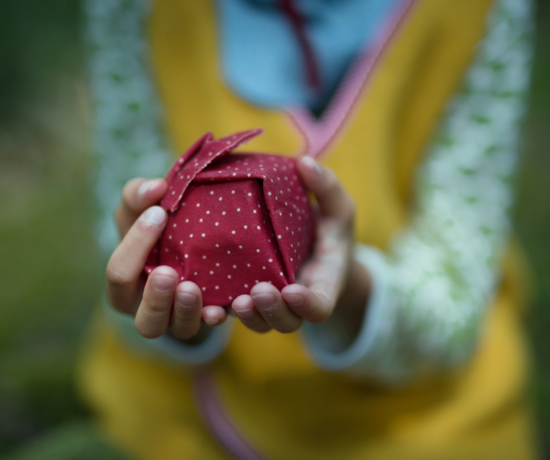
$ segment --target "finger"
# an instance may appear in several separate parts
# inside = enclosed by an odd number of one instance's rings
[[[282,333],[288,333],[296,331],[300,326],[302,322],[301,318],[289,309],[283,300],[279,290],[269,283],[264,282],[255,285],[252,289],[250,294],[254,302],[256,308],[270,327]]]
[[[353,246],[350,233],[336,220],[321,220],[318,226],[316,239],[313,250],[313,256],[302,269],[300,275],[300,281],[308,287],[318,280],[324,281],[328,280],[327,289],[333,285],[338,285],[346,275],[351,260]]]
[[[208,326],[217,326],[223,324],[227,318],[227,312],[223,307],[219,306],[206,306],[202,309],[201,314],[202,318]]]
[[[303,267],[302,273],[300,279],[304,285],[295,285],[294,291],[285,287],[282,292],[283,298],[292,311],[307,321],[317,323],[326,320],[332,313],[337,301],[342,293],[344,282],[347,272],[347,267],[343,267],[342,258],[338,256],[325,255],[315,258]],[[307,292],[302,290],[307,288]]]
[[[144,288],[142,301],[136,314],[135,321],[135,327],[141,335],[147,338],[156,338],[167,332],[174,302],[174,296],[179,274],[172,268],[167,266],[161,266],[152,271]]]
[[[342,291],[344,282],[348,275],[352,258],[352,249],[351,238],[345,235],[346,232],[338,222],[333,220],[324,220],[320,222],[318,229],[318,236],[314,248],[313,256],[302,268],[299,278],[299,282],[310,289],[314,289],[321,292],[336,303]]]
[[[183,340],[192,338],[198,333],[201,323],[202,298],[200,290],[196,284],[189,281],[186,281],[179,284],[176,289],[175,301],[170,321],[169,331],[175,337]]]
[[[258,312],[250,295],[242,295],[233,300],[232,309],[236,314],[242,323],[248,328],[256,332],[261,333],[268,332],[271,328],[259,312]]]
[[[301,285],[294,284],[285,287],[281,292],[282,297],[291,310],[305,320],[314,323],[320,323],[328,319],[334,310],[336,299],[330,296],[323,290],[323,286],[317,284],[312,286],[311,289]]]
[[[346,192],[335,174],[331,169],[321,165],[315,161],[312,157],[303,156],[297,164],[297,168],[300,175],[305,184],[314,194],[318,202],[320,212],[322,216],[341,218],[349,220],[353,218],[355,206],[351,196]]]
[[[115,213],[115,218],[122,238],[133,223],[144,210],[153,205],[159,202],[166,192],[167,186],[166,181],[162,179],[154,179],[150,180],[139,178],[128,181],[124,187],[122,194],[122,200]]]
[[[329,298],[335,301],[340,295],[343,288],[343,285],[349,271],[349,267],[344,265],[342,258],[337,255],[328,255],[328,254],[313,259],[304,266],[299,281],[306,287],[311,290],[315,290],[321,292]]]
[[[133,314],[139,290],[139,279],[148,256],[161,234],[166,222],[166,212],[158,206],[153,206],[143,213],[130,229],[111,257],[107,267],[107,292],[109,301],[114,308],[122,312]]]

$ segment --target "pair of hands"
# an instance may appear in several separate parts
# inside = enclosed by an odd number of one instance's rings
[[[307,188],[315,195],[318,205],[317,237],[311,258],[301,269],[300,283],[287,286],[280,291],[268,282],[256,284],[247,295],[241,295],[233,301],[230,312],[235,314],[245,326],[256,332],[266,332],[272,329],[285,333],[297,331],[304,320],[318,324],[332,316],[338,319],[352,335],[357,330],[366,304],[370,281],[368,271],[353,259],[353,225],[355,210],[353,200],[344,190],[333,171],[320,165],[310,157],[303,157],[297,164],[298,172]],[[133,179],[124,186],[121,203],[117,209],[115,216],[122,240],[110,259],[107,268],[107,292],[110,303],[118,311],[135,315],[135,325],[139,333],[147,338],[156,338],[167,332],[177,338],[185,340],[193,338],[198,332],[203,322],[210,326],[222,324],[226,320],[228,312],[221,306],[203,305],[201,291],[195,283],[188,281],[178,283],[178,274],[171,267],[161,266],[154,269],[144,283],[143,269],[148,255],[161,235],[167,220],[166,212],[160,206],[153,206],[166,194],[167,184],[163,179]]]

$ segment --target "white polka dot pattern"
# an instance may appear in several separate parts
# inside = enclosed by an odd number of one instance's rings
[[[307,192],[297,174],[294,159],[275,155],[251,153],[227,155],[237,146],[262,132],[255,130],[236,134],[214,142],[210,133],[195,143],[176,163],[167,177],[169,189],[161,204],[169,213],[167,228],[150,256],[146,269],[147,273],[158,265],[168,265],[175,268],[180,278],[197,283],[202,288],[204,304],[228,306],[239,295],[250,292],[253,285],[261,281],[270,282],[279,289],[295,281],[295,275],[308,256],[314,237],[314,218],[307,196]]]

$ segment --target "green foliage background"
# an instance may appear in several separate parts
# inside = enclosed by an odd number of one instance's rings
[[[93,162],[89,151],[88,126],[89,112],[81,35],[82,20],[79,2],[72,0],[0,0],[0,375],[0,457],[13,460],[72,459],[123,459],[123,455],[96,431],[74,390],[73,371],[83,333],[102,286],[102,262],[94,245],[92,233],[93,208],[89,185]],[[534,268],[538,290],[529,320],[536,366],[532,395],[539,423],[543,451],[550,459],[550,339],[547,332],[550,321],[550,141],[550,1],[538,0],[537,43],[530,110],[525,129],[525,150],[516,211],[516,227]]]

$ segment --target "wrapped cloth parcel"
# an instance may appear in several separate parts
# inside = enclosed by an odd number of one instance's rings
[[[167,175],[168,190],[160,205],[169,213],[165,230],[149,256],[145,269],[147,275],[158,265],[169,265],[177,271],[180,281],[188,280],[197,284],[202,292],[204,305],[229,306],[235,298],[242,294],[249,294],[252,287],[259,282],[270,282],[279,289],[295,282],[297,273],[308,257],[314,239],[315,225],[314,213],[308,199],[307,192],[297,172],[295,159],[278,155],[259,153],[230,153],[239,146],[262,133],[261,129],[239,132],[215,141],[211,133],[205,134],[176,162]]]

